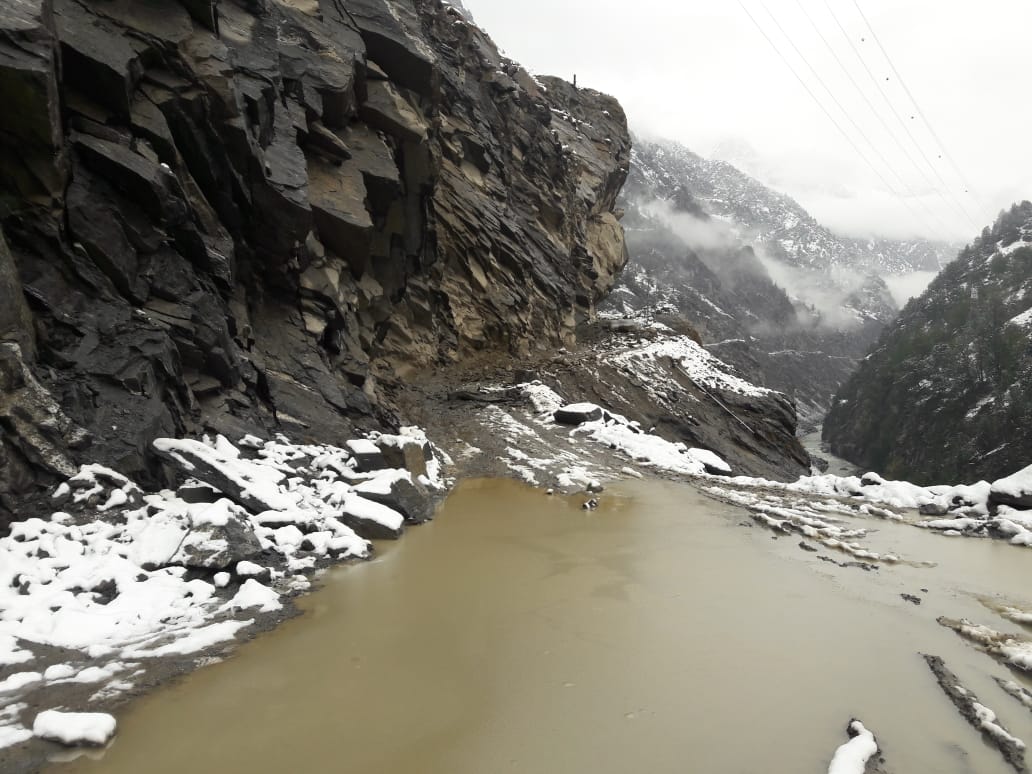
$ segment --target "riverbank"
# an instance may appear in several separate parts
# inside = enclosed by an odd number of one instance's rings
[[[234,556],[232,572],[173,560],[157,563],[180,568],[163,574],[181,589],[180,602],[190,611],[198,603],[219,616],[191,620],[192,628],[218,627],[215,640],[199,642],[175,619],[169,628],[120,645],[129,652],[93,655],[72,664],[63,651],[40,655],[31,667],[14,664],[1,676],[30,675],[32,680],[16,677],[4,724],[27,729],[34,713],[58,705],[116,710],[157,685],[227,657],[242,642],[290,617],[315,576],[334,561],[370,557],[371,539],[377,540],[377,556],[390,557],[398,548],[382,539],[397,536],[404,524],[426,519],[433,498],[404,488],[444,486],[443,464],[449,475],[465,481],[487,474],[521,478],[535,489],[501,489],[477,508],[483,518],[505,511],[512,520],[525,510],[531,522],[523,539],[538,542],[537,513],[576,513],[580,539],[588,540],[607,520],[591,521],[592,514],[622,513],[640,519],[637,505],[650,492],[680,487],[681,516],[707,521],[717,514],[737,528],[750,528],[798,560],[833,574],[846,573],[839,585],[893,584],[892,604],[920,607],[933,585],[922,577],[947,557],[966,584],[979,573],[1000,582],[970,586],[965,593],[996,600],[990,605],[950,605],[935,616],[950,621],[976,620],[989,625],[986,647],[1023,651],[1023,639],[1005,638],[993,611],[1008,610],[1032,617],[1032,603],[1020,597],[1019,572],[1004,577],[999,569],[1022,561],[1014,553],[1001,560],[978,544],[993,542],[1004,551],[1022,551],[995,541],[952,541],[933,535],[918,506],[977,512],[990,486],[923,488],[870,476],[811,476],[791,484],[730,475],[729,465],[712,453],[665,440],[636,422],[592,404],[567,406],[563,397],[539,381],[512,386],[481,385],[476,393],[455,398],[451,411],[441,412],[431,433],[442,441],[432,449],[421,431],[357,440],[346,451],[244,439],[237,448],[222,438],[205,443],[162,442],[162,450],[229,497],[205,503],[177,503],[187,492],[143,496],[111,472],[92,471],[92,477],[57,492],[72,512],[79,496],[82,513],[29,525],[40,532],[80,530],[118,523],[124,534],[134,534],[134,523],[193,526],[174,540],[142,541],[150,547],[193,545],[199,557],[221,562],[227,558],[211,544],[218,536],[186,541],[200,526],[225,528],[234,518],[249,526],[265,557],[267,575],[245,578],[240,567],[256,559]],[[33,771],[57,748],[39,741],[0,753],[3,770]],[[104,599],[105,586],[91,585],[68,591],[92,596],[93,612],[106,614],[119,607]],[[51,550],[26,532],[14,539],[27,559]],[[730,549],[722,559],[731,573],[750,572]],[[704,534],[698,547],[685,545],[685,561],[704,562],[694,554],[708,545]],[[742,616],[752,616],[757,600],[736,599]],[[814,608],[815,623],[831,615],[823,598]],[[491,583],[487,569],[467,577],[469,583]],[[125,521],[95,514],[110,503]],[[419,649],[425,632],[413,632],[408,648]],[[220,526],[204,515],[219,502]],[[837,740],[849,718],[835,718]],[[222,534],[225,549],[243,543]],[[198,483],[188,483],[191,498],[199,498]],[[361,585],[361,594],[377,594],[375,585]],[[766,635],[739,631],[728,636],[762,637]],[[804,626],[792,636],[816,636]],[[219,587],[218,575],[228,575],[229,584]],[[642,539],[635,531],[620,540]],[[863,718],[879,733],[875,720]]]
[[[447,485],[440,471],[444,462],[417,428],[403,428],[401,434],[351,440],[345,448],[292,444],[281,438],[269,441],[247,436],[235,444],[220,436],[202,441],[157,439],[155,449],[182,470],[184,481],[177,489],[148,493],[120,473],[97,465],[85,466],[51,494],[52,516],[18,521],[0,541],[0,699],[0,766],[5,770],[32,770],[56,748],[34,733],[35,718],[51,709],[108,713],[162,683],[226,656],[236,646],[297,613],[292,601],[311,588],[312,578],[331,564],[370,558],[374,540],[397,539],[407,526],[429,520]],[[67,718],[66,744],[79,742],[72,718]]]

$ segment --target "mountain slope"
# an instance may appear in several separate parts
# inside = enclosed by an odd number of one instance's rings
[[[918,240],[858,239],[839,236],[820,224],[801,206],[790,197],[772,189],[725,161],[705,159],[677,143],[666,141],[648,141],[635,137],[635,161],[646,171],[643,176],[659,189],[681,186],[687,189],[708,213],[732,223],[751,241],[761,244],[779,259],[791,265],[809,267],[819,271],[838,269],[882,275],[938,270],[955,254],[956,248],[949,244]]]
[[[911,301],[842,389],[825,422],[824,435],[834,453],[890,476],[935,484],[943,480],[989,480],[1028,464],[1032,451],[1032,325],[1032,203],[1026,201],[1012,207],[947,265],[921,296]]]
[[[681,317],[697,329],[710,351],[735,365],[757,383],[785,392],[796,399],[805,426],[813,427],[830,405],[831,396],[898,310],[880,274],[895,271],[909,273],[937,263],[943,246],[919,242],[859,241],[839,237],[820,225],[792,199],[767,187],[725,162],[706,160],[674,142],[634,139],[630,173],[620,200],[626,213],[623,219],[631,259],[606,306],[626,314],[643,307]]]

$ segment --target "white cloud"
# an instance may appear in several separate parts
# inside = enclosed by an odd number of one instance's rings
[[[890,95],[945,187],[914,148],[909,153],[926,172],[917,171],[851,84],[796,4],[775,3],[777,19],[876,147],[866,151],[885,181],[871,171],[823,115],[735,2],[715,3],[710,0],[618,0],[521,0],[465,0],[477,20],[509,54],[534,71],[559,75],[619,97],[635,126],[682,142],[705,155],[730,138],[742,138],[756,150],[757,177],[795,197],[829,225],[852,234],[898,236],[914,234],[967,242],[1005,206],[1032,195],[1032,143],[1027,143],[1027,128],[1032,122],[1032,101],[1027,100],[1028,38],[1032,23],[1032,4],[1010,0],[985,0],[979,4],[943,3],[939,0],[861,0],[861,5],[932,125],[981,198],[973,201],[946,159],[939,159],[936,147],[887,66],[850,3],[833,4],[850,35]],[[901,143],[910,143],[857,62],[822,1],[801,1]],[[743,0],[773,37],[779,34],[756,0]],[[912,210],[887,190],[886,181],[903,194],[907,188],[914,192]],[[970,214],[959,212],[951,197],[963,199]],[[819,90],[808,70],[795,58],[800,72]],[[780,44],[788,57],[796,57],[782,37]],[[822,97],[830,110],[836,110],[829,96]],[[856,135],[844,116],[839,123]],[[936,185],[948,201],[928,189]]]

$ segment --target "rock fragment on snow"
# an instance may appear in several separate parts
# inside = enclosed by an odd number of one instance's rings
[[[372,441],[363,439],[348,440],[345,444],[353,456],[356,464],[356,469],[361,472],[367,472],[385,469],[388,465],[379,447]]]
[[[553,416],[557,423],[571,425],[578,425],[588,422],[596,421],[601,419],[603,415],[601,407],[591,403],[576,403],[563,406],[555,410]]]
[[[198,477],[216,487],[228,497],[253,513],[271,510],[286,510],[296,505],[295,500],[283,493],[277,485],[285,477],[284,473],[269,466],[258,465],[240,458],[228,441],[220,437],[220,448],[214,448],[196,440],[163,438],[153,441],[153,447],[161,456],[174,462],[187,473]]]
[[[402,435],[380,435],[375,442],[382,455],[386,467],[407,470],[413,477],[425,476],[427,472],[427,462],[432,459],[432,451],[429,443],[424,439]]]

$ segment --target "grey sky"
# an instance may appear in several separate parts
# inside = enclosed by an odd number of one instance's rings
[[[1003,207],[1032,195],[1032,3],[1027,0],[857,0],[936,133],[980,198],[964,196],[964,186],[927,131],[865,27],[853,0],[741,0],[880,172],[881,180],[840,135],[734,0],[464,0],[467,7],[507,54],[536,73],[562,75],[619,97],[635,130],[680,141],[703,155],[727,158],[767,183],[792,195],[825,224],[849,234],[897,236],[919,235],[968,241]],[[947,186],[940,183],[891,113],[837,25],[836,16]],[[803,7],[883,118],[925,173],[917,172],[844,73],[799,6]],[[795,53],[766,10],[770,12],[878,150],[868,147]],[[966,215],[945,191],[947,187],[964,202]]]

